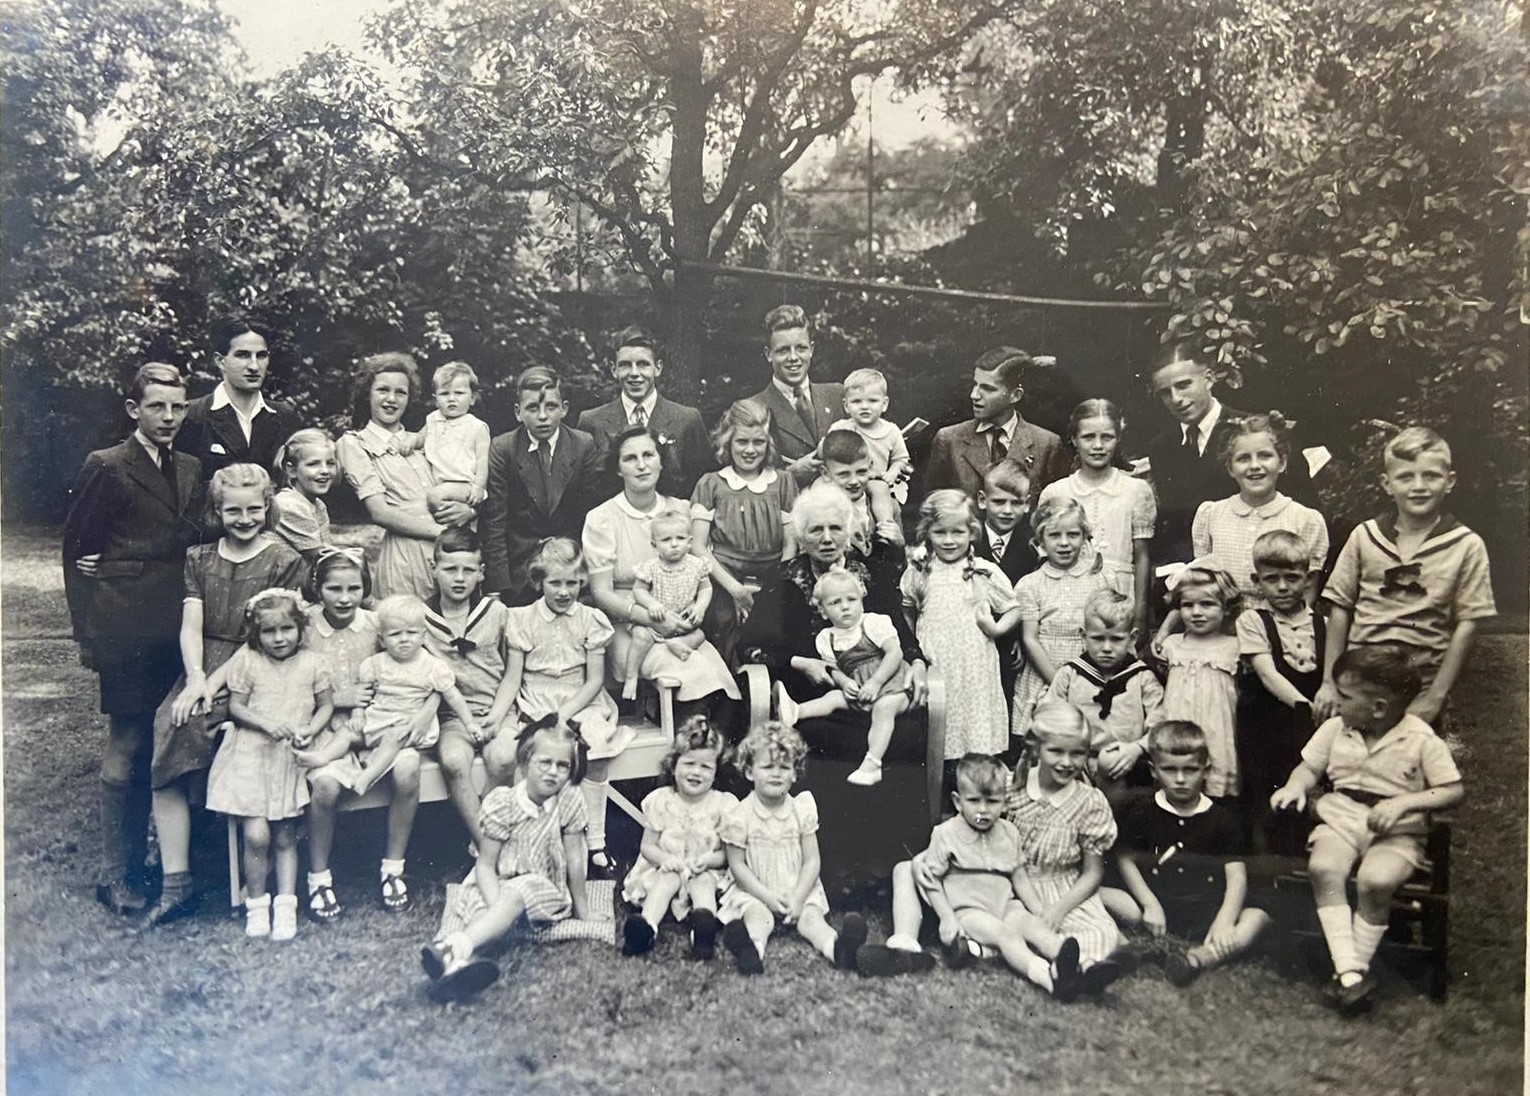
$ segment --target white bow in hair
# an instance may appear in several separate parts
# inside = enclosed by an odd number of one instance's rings
[[[1214,572],[1218,569],[1212,557],[1198,557],[1187,563],[1174,562],[1158,567],[1155,571],[1156,575],[1164,579],[1166,589],[1173,592],[1182,581],[1187,573],[1196,570]]]

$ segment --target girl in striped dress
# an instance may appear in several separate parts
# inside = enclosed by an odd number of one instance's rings
[[[588,817],[583,795],[578,787],[586,768],[586,750],[578,736],[550,715],[525,727],[516,750],[516,769],[521,778],[513,787],[497,786],[483,800],[479,821],[481,836],[475,868],[462,884],[450,889],[442,922],[433,942],[421,950],[422,965],[432,980],[428,995],[436,1002],[458,1000],[479,992],[499,977],[498,965],[475,954],[480,947],[504,937],[521,918],[548,924],[573,917],[587,919],[585,831]]]
[[[1031,730],[1036,741],[1028,764],[1019,765],[1006,803],[1005,815],[1019,830],[1023,866],[1021,900],[1047,929],[1078,940],[1082,992],[1097,993],[1123,973],[1112,953],[1125,942],[1098,894],[1104,871],[1104,853],[1114,844],[1118,830],[1104,794],[1084,781],[1090,741],[1089,727],[1081,711],[1064,701],[1048,699],[1036,706]]]

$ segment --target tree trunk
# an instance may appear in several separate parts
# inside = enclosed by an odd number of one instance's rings
[[[1189,189],[1191,170],[1203,153],[1208,105],[1200,68],[1192,73],[1190,87],[1167,103],[1164,142],[1157,160],[1156,186],[1159,207],[1182,212]]]
[[[671,70],[670,86],[673,105],[670,175],[670,196],[676,266],[664,310],[670,328],[665,387],[682,396],[696,392],[700,375],[705,313],[711,281],[710,274],[685,264],[707,261],[711,231],[716,219],[706,206],[704,179],[708,94],[704,83],[701,15],[691,3],[681,5],[675,16],[675,40],[670,52]]]

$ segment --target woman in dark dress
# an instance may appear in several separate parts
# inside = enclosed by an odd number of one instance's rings
[[[768,666],[773,681],[784,681],[793,697],[817,697],[834,686],[826,665],[818,656],[814,637],[830,623],[820,615],[811,594],[818,577],[832,567],[843,567],[859,577],[867,589],[864,610],[889,616],[898,630],[905,662],[911,667],[914,706],[899,719],[884,761],[883,781],[869,788],[845,782],[864,756],[869,715],[849,710],[825,719],[804,720],[796,727],[811,748],[806,774],[796,789],[812,791],[819,807],[823,882],[831,900],[842,902],[850,892],[876,885],[885,886],[894,864],[924,847],[930,830],[925,761],[927,670],[923,655],[902,613],[899,581],[904,565],[903,548],[878,541],[868,556],[851,547],[857,515],[850,498],[835,485],[820,481],[803,491],[790,512],[801,553],[782,566],[779,584],[758,594],[739,646],[749,660]]]

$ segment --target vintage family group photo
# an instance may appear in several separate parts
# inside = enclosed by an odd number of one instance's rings
[[[0,296],[4,296],[0,665],[4,723],[6,1085],[16,1093],[510,1092],[515,1093],[1506,1093],[1523,1087],[1530,470],[1530,15],[1520,3],[1210,0],[473,0],[21,0],[0,4]]]

